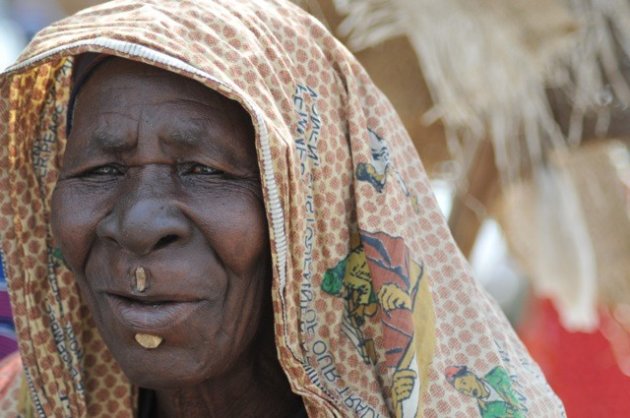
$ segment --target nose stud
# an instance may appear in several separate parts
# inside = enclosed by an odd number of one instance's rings
[[[147,275],[145,269],[142,267],[138,267],[135,271],[134,276],[135,280],[135,284],[136,285],[132,286],[136,291],[141,293],[145,291],[147,287]]]
[[[135,339],[139,345],[146,349],[154,349],[160,346],[163,341],[162,337],[149,334],[139,333],[135,335]]]

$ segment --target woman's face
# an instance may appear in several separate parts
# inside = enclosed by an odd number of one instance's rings
[[[191,80],[142,64],[112,58],[100,66],[82,88],[76,102],[73,127],[69,138],[61,176],[53,197],[53,230],[67,263],[75,275],[83,296],[107,345],[131,381],[140,386],[159,389],[211,380],[251,363],[250,344],[258,329],[261,307],[269,288],[269,248],[252,125],[248,114],[237,104]],[[163,339],[158,348],[146,349],[135,340],[136,334],[149,334]],[[146,276],[146,290],[137,289],[135,273],[142,266]]]

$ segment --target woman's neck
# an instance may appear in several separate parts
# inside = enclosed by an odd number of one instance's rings
[[[168,390],[155,390],[157,418],[233,417],[285,418],[296,414],[301,406],[301,399],[291,392],[286,378],[274,358],[276,364],[256,365],[245,365],[236,370],[232,369],[228,376],[210,381],[194,386]]]

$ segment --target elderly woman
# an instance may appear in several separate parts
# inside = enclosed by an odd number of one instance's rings
[[[41,417],[299,417],[327,417],[564,416],[563,408],[497,308],[475,284],[445,225],[418,157],[396,114],[353,57],[312,17],[283,0],[212,1],[115,0],[59,22],[38,35],[15,65],[0,76],[0,235],[21,353],[3,363],[0,383],[2,416]]]

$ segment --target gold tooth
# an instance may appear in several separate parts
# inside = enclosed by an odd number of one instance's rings
[[[142,267],[138,267],[135,272],[136,284],[136,290],[139,292],[143,292],[145,291],[147,286],[146,273],[145,269]]]
[[[163,337],[147,334],[139,333],[135,335],[135,339],[138,343],[140,345],[144,348],[149,349],[154,349],[160,346],[163,341]]]

